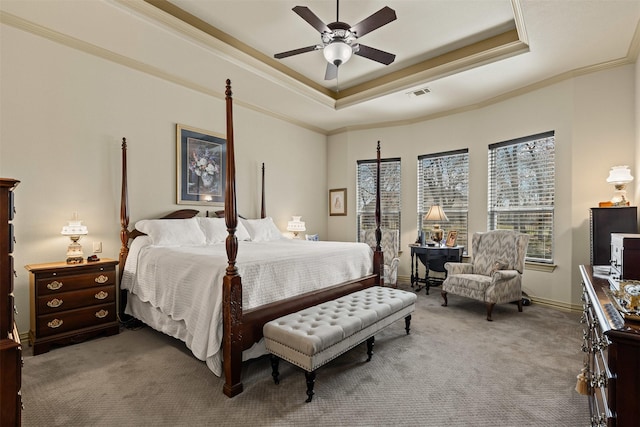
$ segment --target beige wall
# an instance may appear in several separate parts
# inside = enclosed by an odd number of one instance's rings
[[[417,155],[468,148],[470,156],[470,195],[469,228],[471,232],[487,230],[487,145],[493,143],[551,130],[556,131],[556,164],[555,237],[554,247],[556,270],[552,273],[528,270],[524,277],[524,291],[539,300],[562,306],[580,306],[580,281],[576,266],[589,263],[589,208],[611,197],[613,188],[605,182],[611,165],[630,164],[634,170],[635,146],[634,65],[627,65],[566,80],[483,108],[410,125],[351,132],[330,137],[328,165],[340,164],[340,168],[329,168],[330,182],[349,187],[349,221],[329,219],[331,236],[336,239],[342,237],[333,231],[338,226],[345,239],[355,235],[355,167],[357,159],[375,158],[375,142],[381,140],[383,157],[402,157],[402,252],[399,274],[404,277],[410,275],[410,253],[406,245],[413,242],[417,233]],[[345,156],[349,161],[344,169]]]
[[[158,216],[179,208],[198,208],[204,211],[208,207],[176,205],[176,122],[225,135],[224,81],[215,82],[217,96],[190,89],[11,26],[1,25],[2,46],[0,70],[2,94],[0,102],[0,176],[22,180],[16,191],[17,215],[15,221],[17,243],[14,255],[17,274],[15,285],[18,327],[22,334],[29,329],[29,304],[28,275],[23,265],[64,260],[69,239],[60,235],[61,228],[76,210],[89,229],[89,235],[81,240],[87,257],[92,252],[92,242],[103,242],[102,257],[117,258],[119,252],[120,148],[122,136],[128,140],[129,192],[131,224],[141,218]],[[240,214],[255,218],[260,212],[260,168],[263,161],[266,168],[267,212],[283,232],[291,215],[302,215],[310,231],[326,237],[327,219],[326,136],[239,106],[234,106],[237,177],[237,196]],[[214,67],[215,63],[205,64],[200,67]]]

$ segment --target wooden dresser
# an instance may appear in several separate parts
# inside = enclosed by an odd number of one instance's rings
[[[622,317],[610,298],[610,283],[606,278],[594,277],[592,266],[579,266],[583,287],[583,304],[584,310],[582,320],[584,325],[582,349],[585,353],[585,364],[589,403],[591,414],[591,426],[624,427],[634,427],[640,425],[640,321],[626,319]]]
[[[76,264],[68,264],[64,262],[28,265],[24,267],[30,272],[30,287],[31,309],[29,338],[35,355],[49,351],[51,344],[68,344],[83,341],[88,338],[101,333],[109,335],[117,334],[119,330],[116,307],[116,267],[118,260],[104,259],[96,262]]]
[[[0,426],[19,426],[21,422],[21,410],[22,406],[20,389],[21,388],[22,350],[18,331],[14,319],[14,311],[13,282],[15,273],[13,260],[14,234],[12,221],[14,216],[13,191],[19,181],[11,179],[0,179]]]

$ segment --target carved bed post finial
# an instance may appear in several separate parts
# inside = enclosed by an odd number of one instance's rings
[[[231,81],[227,78],[225,91],[226,107],[227,153],[226,164],[225,207],[225,222],[229,234],[226,240],[226,249],[228,260],[228,264],[223,281],[223,361],[225,376],[223,391],[227,396],[232,397],[242,392],[243,388],[241,380],[242,356],[242,287],[241,278],[237,270],[236,261],[238,246],[236,231],[238,220],[236,201],[234,137],[233,128],[232,99]]]

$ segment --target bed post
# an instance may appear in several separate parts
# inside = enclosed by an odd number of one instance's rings
[[[126,138],[123,136],[121,145],[122,159],[121,172],[122,176],[121,181],[121,195],[120,218],[121,229],[120,233],[121,245],[119,256],[119,278],[118,283],[121,283],[125,262],[127,258],[129,250],[128,246],[129,236],[129,232],[128,228],[129,224],[129,211],[128,200],[127,177],[127,145]],[[125,318],[124,310],[126,305],[127,297],[126,291],[120,290],[119,312],[121,320]]]
[[[262,166],[262,180],[261,207],[261,218],[266,218],[265,194],[265,166],[263,161]]]
[[[376,194],[375,217],[375,221],[376,227],[375,231],[376,243],[373,260],[374,264],[374,274],[377,275],[380,286],[384,286],[384,256],[381,247],[381,230],[380,226],[381,220],[381,205],[380,207],[381,199],[381,185],[380,181],[381,177],[381,162],[380,141],[378,141],[377,146],[376,182]]]
[[[242,392],[243,388],[241,380],[242,356],[242,335],[241,331],[242,319],[242,288],[241,279],[236,266],[236,259],[238,247],[236,232],[238,220],[236,201],[234,143],[233,126],[231,81],[227,78],[225,95],[226,103],[226,126],[227,146],[225,200],[225,223],[229,234],[226,240],[226,249],[228,260],[228,264],[223,281],[223,361],[225,377],[225,383],[223,389],[225,395],[232,397]]]
[[[129,233],[128,229],[129,221],[128,196],[127,183],[127,161],[126,157],[127,145],[126,138],[123,137],[121,146],[122,156],[122,162],[121,169],[122,167],[121,194],[120,217],[121,230],[120,233],[121,245],[120,254],[119,252],[120,278],[121,278],[125,261],[129,250],[128,245]]]

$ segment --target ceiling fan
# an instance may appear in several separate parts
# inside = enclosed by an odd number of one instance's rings
[[[339,21],[339,0],[337,0],[336,13],[336,22],[326,24],[321,20],[308,8],[304,6],[296,6],[292,10],[320,32],[322,44],[318,44],[280,53],[274,55],[275,59],[280,59],[303,53],[322,49],[325,57],[328,62],[325,74],[325,80],[337,79],[338,67],[348,61],[354,53],[355,54],[376,61],[385,65],[391,64],[395,59],[395,54],[388,53],[356,42],[360,37],[397,19],[395,11],[389,7],[385,7],[353,26]]]

